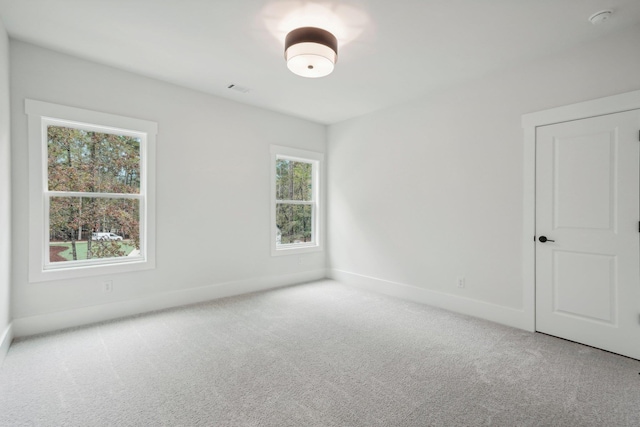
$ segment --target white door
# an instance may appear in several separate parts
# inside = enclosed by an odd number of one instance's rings
[[[536,330],[631,357],[640,359],[640,203],[639,150],[640,110],[623,112],[539,127],[536,132]]]

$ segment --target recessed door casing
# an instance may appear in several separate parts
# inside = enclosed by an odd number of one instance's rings
[[[638,134],[640,127],[640,110],[630,111],[538,127],[536,136],[536,330],[628,356],[640,359],[640,238],[639,228],[640,211],[640,164]],[[547,238],[546,243],[539,240],[540,235]]]

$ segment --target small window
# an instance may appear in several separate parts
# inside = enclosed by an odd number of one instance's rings
[[[41,214],[32,216],[31,228],[30,281],[49,280],[150,268],[154,267],[153,256],[153,186],[151,182],[154,155],[155,123],[40,102],[27,100],[26,109],[29,119],[31,195],[31,210]]]
[[[300,253],[321,250],[320,226],[321,222],[320,197],[320,174],[323,155],[319,153],[277,146],[272,146],[271,152],[272,158],[272,255],[279,255]]]

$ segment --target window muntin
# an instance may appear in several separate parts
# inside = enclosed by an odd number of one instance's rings
[[[25,110],[29,117],[30,163],[30,210],[41,213],[30,216],[30,259],[29,278],[33,282],[155,268],[154,204],[155,184],[147,178],[154,176],[156,123],[26,99]]]
[[[322,154],[303,150],[293,149],[285,147],[272,146],[272,255],[279,255],[321,250],[320,233],[320,174]]]

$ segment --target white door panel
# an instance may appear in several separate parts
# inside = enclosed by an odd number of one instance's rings
[[[611,324],[615,324],[615,307],[611,306],[615,299],[616,282],[615,277],[615,264],[616,260],[614,256],[561,251],[552,249],[554,257],[553,264],[556,270],[552,279],[554,298],[553,312],[594,320]]]
[[[640,216],[640,164],[638,134],[640,127],[640,110],[625,112],[539,127],[536,134],[536,237],[544,236],[553,241],[536,242],[536,330],[640,359],[640,234],[638,229]]]
[[[555,164],[553,165],[554,181],[552,185],[555,199],[553,204],[554,212],[554,222],[553,229],[564,228],[576,228],[610,230],[612,217],[610,201],[614,190],[612,175],[615,175],[615,137],[609,133],[558,138],[553,143]]]

